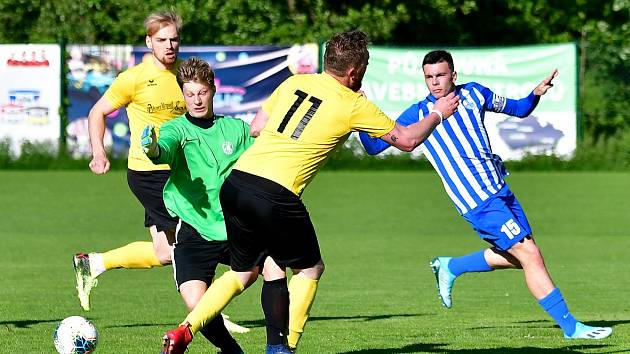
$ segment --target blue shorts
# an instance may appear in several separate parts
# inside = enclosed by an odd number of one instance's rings
[[[499,192],[483,202],[483,203],[462,216],[472,225],[481,238],[503,251],[507,251],[515,244],[527,236],[531,235],[532,231],[526,216],[521,206],[506,184]]]

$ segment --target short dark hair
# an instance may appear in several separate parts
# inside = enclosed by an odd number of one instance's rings
[[[190,57],[181,64],[177,72],[176,78],[180,88],[183,88],[183,84],[187,82],[196,82],[208,85],[210,87],[216,90],[214,81],[215,77],[214,73],[209,63],[197,57]]]
[[[451,55],[448,51],[442,50],[435,50],[426,54],[423,60],[422,65],[423,66],[426,64],[436,64],[442,62],[447,62],[451,70],[454,71],[454,64],[453,59]]]
[[[352,67],[361,67],[361,65],[367,65],[369,54],[367,47],[369,42],[366,34],[356,29],[355,31],[336,33],[331,38],[326,44],[324,59],[324,69],[338,76],[343,76],[348,69]]]

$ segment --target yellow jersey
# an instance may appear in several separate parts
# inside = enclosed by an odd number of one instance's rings
[[[374,137],[380,137],[388,133],[395,127],[395,123],[363,95],[344,86],[327,73],[295,75],[284,81],[263,104],[261,109],[269,115],[268,121],[252,146],[240,158],[233,168],[274,181],[299,196],[318,171],[335,147],[343,143],[352,131],[364,131]]]
[[[171,70],[167,70],[156,67],[152,60],[147,60],[121,73],[107,90],[104,95],[111,105],[116,109],[126,105],[130,131],[130,146],[128,156],[128,168],[137,171],[168,170],[169,166],[165,164],[155,165],[146,157],[140,146],[141,133],[146,125],[153,124],[158,130],[163,123],[176,117],[186,112],[186,108],[182,93],[177,83],[175,74],[177,66]]]

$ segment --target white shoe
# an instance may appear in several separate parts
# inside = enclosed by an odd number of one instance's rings
[[[90,293],[93,288],[97,286],[98,282],[96,278],[92,277],[90,268],[89,257],[87,254],[81,253],[73,255],[73,263],[77,286],[76,287],[81,306],[86,311],[90,311]]]
[[[438,296],[444,308],[450,309],[452,306],[452,298],[451,294],[454,281],[457,277],[452,274],[448,268],[448,265],[452,257],[436,257],[430,262],[430,266],[436,278],[436,283],[438,291]]]
[[[223,321],[225,326],[229,332],[234,333],[246,333],[250,331],[250,329],[239,325],[228,320],[229,316],[222,313]]]
[[[572,339],[602,339],[607,337],[611,335],[613,330],[611,327],[594,327],[586,325],[577,321],[575,331],[571,336],[565,334],[565,338]]]

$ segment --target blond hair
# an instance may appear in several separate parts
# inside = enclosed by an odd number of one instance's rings
[[[209,63],[197,57],[190,57],[179,66],[176,77],[180,88],[183,88],[183,84],[187,82],[195,82],[207,85],[214,91],[216,91],[214,80],[215,76],[213,71]]]
[[[181,17],[173,11],[162,11],[150,14],[145,20],[144,25],[147,36],[151,36],[157,32],[161,29],[171,24],[175,26],[178,33],[179,33],[182,23]]]

